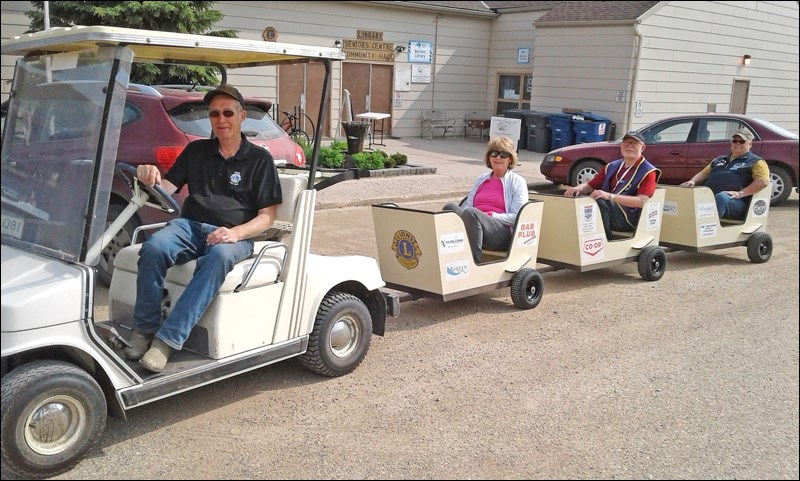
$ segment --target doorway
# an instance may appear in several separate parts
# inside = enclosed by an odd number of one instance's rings
[[[317,63],[297,64],[281,65],[278,70],[278,102],[280,112],[276,112],[276,120],[280,123],[284,118],[283,112],[289,112],[298,116],[299,128],[307,132],[311,138],[315,135],[314,131],[318,119],[322,87],[325,71],[324,65]],[[330,113],[330,96],[327,92],[328,97],[321,132],[323,136],[331,136],[328,129]],[[310,117],[310,121],[302,115],[297,114],[301,111]]]
[[[731,113],[742,114],[746,114],[747,103],[748,99],[750,81],[746,80],[733,80],[733,87],[730,111]]]
[[[393,66],[387,65],[360,63],[351,63],[345,62],[343,66],[342,81],[342,88],[349,91],[354,116],[366,112],[386,113],[391,114],[393,89]],[[391,121],[387,121],[384,134],[391,135]]]

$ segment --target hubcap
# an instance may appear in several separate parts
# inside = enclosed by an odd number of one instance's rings
[[[346,357],[352,353],[355,349],[360,335],[360,325],[353,317],[346,315],[337,320],[331,331],[330,338],[330,346],[332,353],[338,357]]]
[[[87,425],[87,416],[83,405],[76,399],[70,396],[58,395],[46,399],[39,403],[26,420],[24,428],[24,437],[27,445],[35,452],[42,455],[51,455],[63,452],[72,446],[79,440]]]

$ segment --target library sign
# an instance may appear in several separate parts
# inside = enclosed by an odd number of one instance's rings
[[[393,42],[387,42],[383,41],[383,32],[357,30],[357,39],[343,39],[343,49],[348,60],[378,61],[385,62],[395,62],[395,48]]]

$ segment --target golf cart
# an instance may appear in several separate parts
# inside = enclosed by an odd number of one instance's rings
[[[165,371],[156,375],[125,359],[121,353],[131,334],[140,235],[135,232],[133,244],[120,252],[109,292],[109,318],[101,317],[95,298],[96,266],[103,248],[141,206],[148,202],[169,211],[178,208],[164,190],[140,186],[131,169],[121,169],[134,191],[130,204],[107,230],[106,219],[127,84],[132,62],[217,65],[226,83],[226,69],[321,61],[325,68],[324,93],[330,84],[331,63],[345,59],[338,49],[185,34],[106,27],[55,28],[2,41],[2,54],[22,56],[17,61],[2,146],[2,469],[29,478],[49,477],[68,471],[92,449],[104,430],[108,413],[124,416],[127,410],[292,357],[314,372],[335,377],[354,371],[368,353],[372,334],[383,335],[386,315],[397,315],[397,303],[380,291],[384,284],[375,260],[364,256],[326,257],[310,253],[316,191],[353,176],[345,174],[315,183],[321,120],[318,124],[309,170],[279,175],[284,197],[276,218],[287,236],[267,235],[256,243],[255,256],[235,266],[182,351],[174,353]],[[193,273],[194,262],[169,269],[162,311],[167,314]]]

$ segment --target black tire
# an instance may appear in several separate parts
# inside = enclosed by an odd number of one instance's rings
[[[756,263],[766,263],[771,257],[773,246],[773,242],[771,237],[768,233],[762,232],[756,232],[747,240],[747,255],[751,262]]]
[[[574,167],[570,175],[570,186],[576,186],[590,180],[602,169],[603,165],[600,161],[585,160],[577,163]]]
[[[98,279],[107,286],[110,286],[114,265],[114,260],[121,249],[130,245],[134,231],[141,223],[135,215],[112,240],[101,253],[97,269]],[[106,229],[121,214],[125,207],[119,204],[113,203],[109,205],[106,223]]]
[[[310,145],[310,139],[309,135],[305,132],[301,130],[297,130],[290,134],[293,141],[299,145]]]
[[[638,272],[643,279],[649,281],[656,281],[662,278],[666,270],[667,262],[666,252],[661,248],[657,246],[646,246],[641,252],[638,258]]]
[[[770,205],[776,205],[782,203],[790,196],[793,184],[791,177],[786,169],[780,166],[772,165],[769,166],[770,174],[770,180],[772,183],[772,189],[770,201]]]
[[[107,412],[106,402],[100,387],[88,373],[69,363],[49,360],[31,362],[12,371],[2,379],[2,468],[25,478],[48,478],[66,472],[75,466],[98,442],[105,427]]]
[[[347,293],[334,291],[327,294],[321,303],[315,321],[314,327],[309,337],[308,350],[297,359],[304,367],[318,374],[333,377],[341,376],[352,372],[363,360],[368,352],[372,336],[372,319],[369,310],[359,298]]]
[[[514,274],[512,278],[511,291],[511,296],[515,306],[521,309],[532,309],[538,306],[543,296],[544,291],[543,284],[543,279],[541,275],[537,270],[530,268],[523,268]]]

